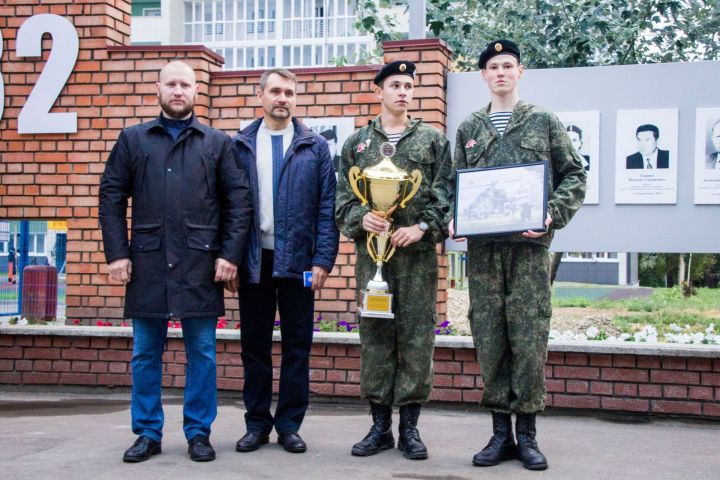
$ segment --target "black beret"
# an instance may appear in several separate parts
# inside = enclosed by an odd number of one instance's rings
[[[498,55],[507,54],[511,55],[517,58],[518,62],[520,62],[520,50],[516,43],[509,40],[501,39],[489,43],[481,53],[479,58],[478,65],[480,69],[484,69],[488,61],[493,57]]]
[[[386,78],[393,75],[406,75],[414,79],[416,70],[414,63],[400,60],[401,61],[396,61],[386,64],[376,75],[373,82],[378,85]]]

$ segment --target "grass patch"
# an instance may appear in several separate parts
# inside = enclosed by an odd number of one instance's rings
[[[562,299],[553,299],[553,306],[558,308],[567,307],[578,307],[605,310],[612,310],[616,312],[613,316],[613,321],[624,333],[633,333],[640,330],[644,325],[651,325],[656,328],[660,336],[667,332],[671,332],[668,326],[675,324],[684,328],[689,325],[687,332],[702,332],[713,323],[716,327],[716,331],[720,325],[720,289],[697,288],[697,295],[685,297],[679,288],[657,288],[649,298],[632,298],[620,300],[592,299],[577,297]]]
[[[594,303],[589,299],[581,297],[574,297],[562,299],[553,297],[552,302],[553,307],[576,307],[585,308],[590,306]]]
[[[718,318],[713,318],[696,311],[679,312],[675,311],[668,311],[666,312],[654,312],[649,314],[631,315],[616,315],[613,319],[614,323],[620,327],[624,332],[631,333],[638,331],[645,325],[651,325],[655,327],[660,334],[670,332],[669,327],[672,323],[682,327],[689,326],[688,330],[691,332],[698,332],[703,331],[711,324],[718,326]]]

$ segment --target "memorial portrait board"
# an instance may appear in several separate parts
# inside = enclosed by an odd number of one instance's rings
[[[697,108],[696,113],[694,176],[694,204],[720,204],[720,108]]]
[[[678,149],[678,109],[653,109],[651,110],[621,110],[617,112],[615,167],[615,204],[675,204],[677,200],[677,174],[679,166]]]
[[[310,130],[326,139],[335,170],[337,173],[343,144],[348,137],[354,132],[354,117],[319,117],[317,118],[303,118],[302,121]]]
[[[581,157],[587,176],[587,186],[584,204],[599,204],[600,160],[599,146],[600,142],[600,111],[578,111],[576,112],[558,112],[557,114],[564,126],[573,145]]]

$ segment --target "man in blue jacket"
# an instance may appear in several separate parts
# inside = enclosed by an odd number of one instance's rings
[[[334,264],[338,249],[339,234],[334,221],[336,177],[326,141],[312,132],[293,117],[296,101],[296,77],[285,69],[270,69],[261,76],[258,97],[265,114],[235,136],[234,143],[241,159],[241,165],[248,174],[255,211],[237,282],[240,305],[242,359],[245,375],[243,394],[247,432],[236,444],[236,451],[250,453],[269,441],[269,434],[274,426],[278,434],[278,441],[288,452],[301,453],[308,447],[298,433],[309,402],[309,359],[313,330],[314,292],[321,289]],[[277,307],[279,311],[282,342],[282,355],[278,401],[274,415],[270,411],[272,399],[272,336]],[[302,282],[306,271],[311,278],[307,286]]]

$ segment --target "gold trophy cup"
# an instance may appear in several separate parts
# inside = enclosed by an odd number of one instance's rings
[[[413,170],[411,174],[395,166],[390,159],[396,149],[391,143],[384,143],[381,148],[384,157],[379,163],[362,171],[356,165],[351,168],[348,176],[351,187],[363,206],[369,204],[374,214],[389,220],[397,207],[404,208],[409,200],[417,193],[423,176],[419,170]],[[390,237],[393,231],[392,225],[388,230],[380,234],[367,232],[367,252],[377,265],[376,275],[368,282],[364,291],[360,317],[394,318],[392,311],[392,294],[388,293],[389,286],[382,276],[383,263],[387,262],[395,252],[395,248],[390,242]],[[358,185],[361,181],[363,188]]]

